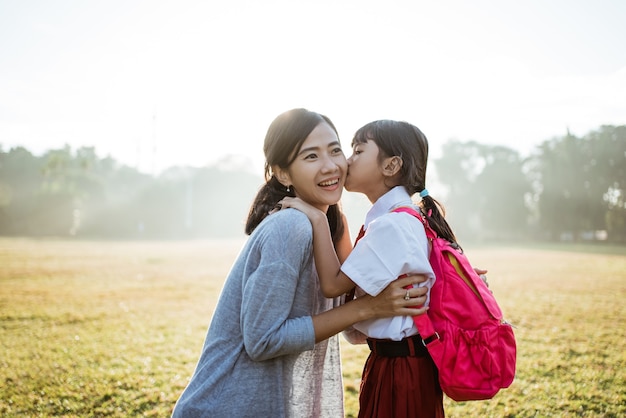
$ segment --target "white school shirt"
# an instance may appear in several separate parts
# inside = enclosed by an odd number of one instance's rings
[[[411,206],[418,210],[403,186],[397,186],[377,200],[367,214],[364,225],[365,233],[340,268],[357,286],[356,295],[360,296],[365,293],[376,296],[393,281],[403,274],[425,274],[429,279],[418,285],[432,288],[435,278],[429,259],[429,245],[422,223],[411,214],[390,212],[400,206]],[[412,318],[409,316],[374,319],[360,322],[354,325],[355,328],[369,337],[383,339],[400,340],[418,333]],[[426,306],[431,298],[428,292]]]

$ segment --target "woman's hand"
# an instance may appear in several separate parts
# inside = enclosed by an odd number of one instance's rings
[[[378,318],[398,316],[414,316],[422,314],[429,308],[423,306],[426,301],[426,294],[428,290],[426,286],[418,287],[414,286],[406,290],[407,286],[414,285],[421,283],[427,280],[426,275],[413,275],[398,279],[388,285],[380,294],[375,297],[364,295],[349,303],[360,302],[367,303],[367,307],[371,310],[371,318]],[[410,296],[407,299],[406,295]]]
[[[486,274],[488,271],[488,270],[474,267],[474,271],[476,272],[486,285],[488,288],[489,286]]]
[[[416,275],[402,278],[393,282],[376,297],[366,295],[312,317],[315,331],[316,342],[322,341],[344,330],[357,322],[375,318],[398,316],[413,316],[423,314],[428,308],[411,308],[411,306],[421,306],[425,303],[427,288],[424,286],[417,288],[404,289],[404,287],[420,283],[426,280],[426,276]],[[405,299],[407,292],[410,296]]]

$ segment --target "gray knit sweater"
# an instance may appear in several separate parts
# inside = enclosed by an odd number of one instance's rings
[[[286,209],[269,216],[256,228],[239,255],[226,280],[212,319],[198,364],[190,381],[174,408],[172,417],[325,417],[336,418],[343,417],[343,391],[338,340],[337,336],[316,345],[311,316],[332,308],[339,300],[325,299],[320,291],[312,254],[312,228],[306,216],[297,210]]]

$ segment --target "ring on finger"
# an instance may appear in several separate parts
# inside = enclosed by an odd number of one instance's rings
[[[403,299],[408,301],[410,298],[409,290],[407,290],[404,297],[405,298]]]

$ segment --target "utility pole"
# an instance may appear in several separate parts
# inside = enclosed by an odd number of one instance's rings
[[[157,117],[156,110],[156,106],[153,112],[152,124],[153,126],[152,139],[152,175],[156,177],[156,163],[157,149],[156,126]]]

